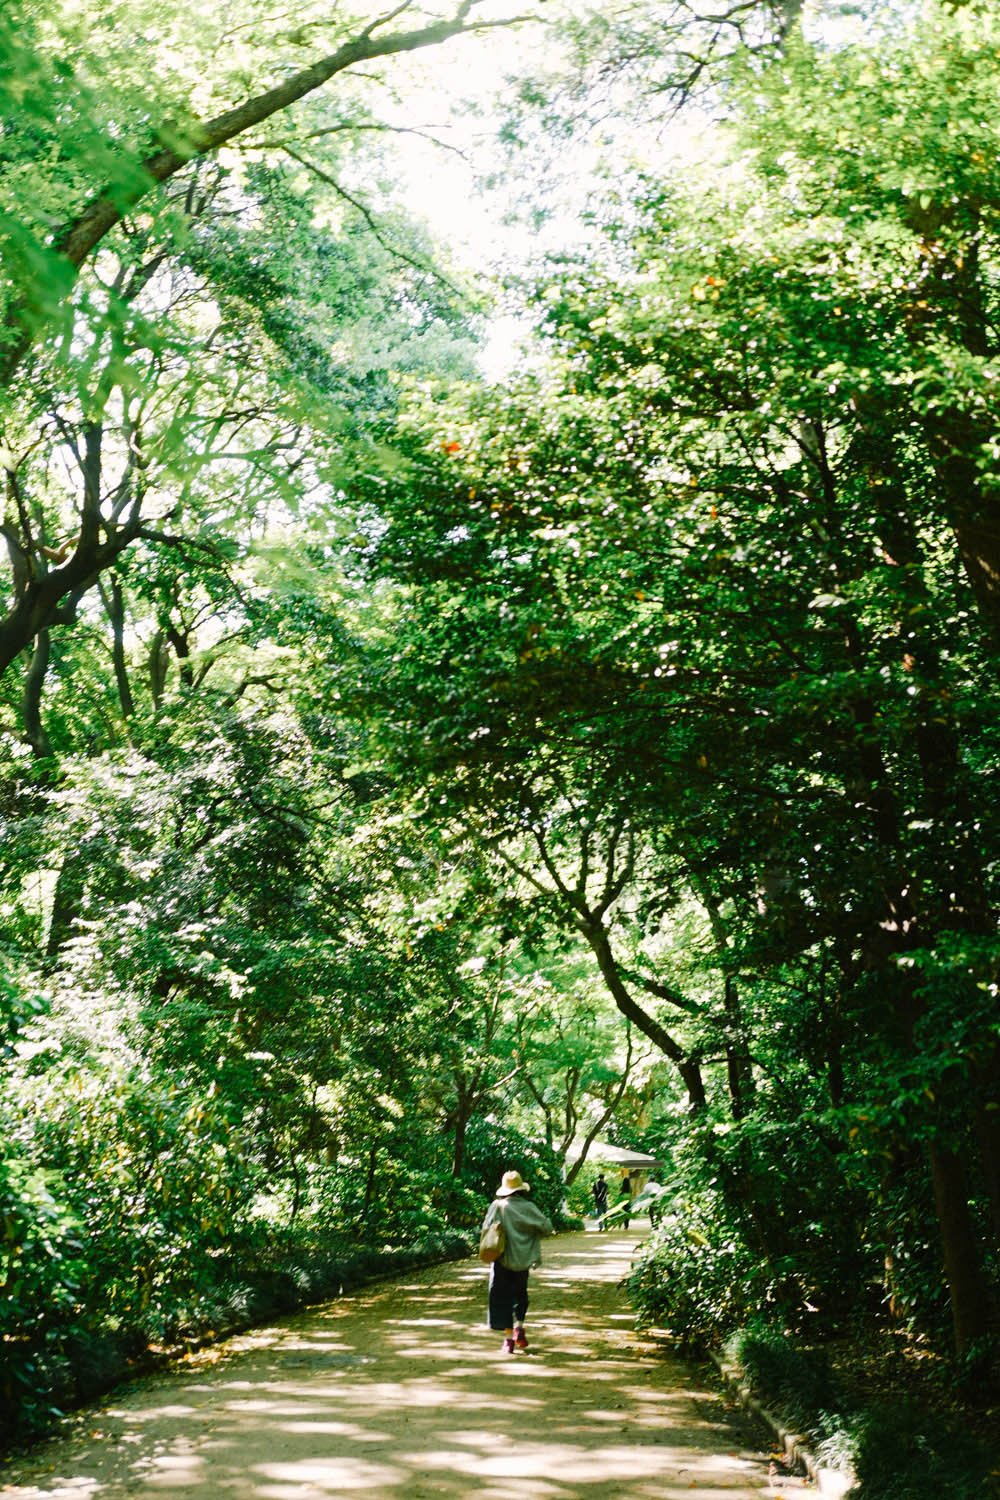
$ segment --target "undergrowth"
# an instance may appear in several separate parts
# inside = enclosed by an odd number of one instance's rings
[[[776,1329],[759,1328],[734,1334],[725,1344],[725,1357],[769,1409],[808,1438],[821,1464],[851,1472],[856,1482],[848,1500],[983,1500],[998,1493],[995,1458],[979,1440],[925,1405],[909,1399],[860,1403],[842,1389],[825,1350],[801,1344]]]

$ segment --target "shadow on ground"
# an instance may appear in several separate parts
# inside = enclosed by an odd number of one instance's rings
[[[688,1500],[749,1500],[750,1496],[792,1494],[790,1481],[769,1490],[766,1457],[744,1447],[717,1398],[691,1383],[691,1372],[632,1334],[630,1312],[618,1287],[638,1234],[564,1236],[547,1247],[546,1264],[531,1276],[530,1353],[502,1357],[498,1337],[484,1328],[486,1269],[470,1262],[429,1269],[238,1337],[75,1418],[72,1431],[0,1472],[4,1493],[25,1500],[108,1500],[122,1496],[174,1496],[188,1500],[321,1500],[351,1494],[371,1500],[477,1497],[481,1500],[616,1500]]]

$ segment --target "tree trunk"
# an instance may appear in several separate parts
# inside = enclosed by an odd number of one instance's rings
[[[726,1043],[727,1077],[733,1120],[738,1121],[746,1117],[752,1107],[755,1088],[750,1056],[742,1021],[736,976],[728,973],[724,980],[724,1004],[726,1024]]]
[[[177,660],[180,680],[184,687],[190,689],[194,684],[194,674],[191,659],[190,639],[189,635],[176,627],[169,619],[164,627],[166,636],[173,648]]]
[[[153,706],[157,710],[161,707],[165,688],[169,661],[165,638],[162,630],[157,630],[151,640],[148,656],[148,671],[150,690]]]
[[[949,1289],[956,1354],[965,1355],[975,1341],[984,1337],[990,1329],[989,1303],[981,1270],[969,1204],[965,1167],[957,1155],[933,1144],[929,1148],[931,1172],[941,1236],[945,1272]]]
[[[302,1176],[294,1145],[290,1151],[289,1162],[293,1184],[293,1197],[289,1219],[290,1226],[295,1223],[301,1206],[302,1188]]]
[[[375,1196],[377,1154],[378,1146],[377,1141],[373,1141],[370,1146],[364,1199],[360,1217],[363,1224],[367,1225]]]
[[[84,889],[86,866],[79,850],[74,847],[66,852],[56,881],[52,911],[46,943],[46,956],[50,959],[54,958],[63,944],[73,935],[73,925],[79,910]]]
[[[123,718],[128,719],[134,714],[134,702],[129,679],[124,647],[124,606],[122,586],[117,579],[112,578],[107,590],[99,586],[101,595],[112,629],[112,653],[114,674]]]
[[[114,532],[110,541],[99,545],[97,534],[85,539],[82,534],[74,554],[61,566],[39,577],[30,578],[0,623],[0,676],[4,673],[22,651],[31,648],[40,632],[56,624],[68,624],[74,618],[79,601],[96,583],[98,578],[136,538],[142,522],[136,521]]]
[[[975,1080],[977,1097],[975,1116],[976,1137],[980,1148],[984,1180],[990,1207],[991,1224],[995,1249],[1000,1250],[1000,1048],[994,1047],[988,1060],[976,1068]]]
[[[25,678],[22,699],[22,718],[26,737],[36,758],[43,759],[52,755],[52,747],[41,717],[41,698],[50,657],[50,636],[47,629],[38,632],[35,642],[35,648]]]
[[[467,1129],[471,1111],[465,1108],[459,1108],[456,1112],[453,1146],[452,1167],[452,1178],[459,1179],[463,1170]]]
[[[733,1119],[739,1121],[750,1111],[755,1090],[752,1062],[742,1017],[738,985],[738,974],[732,970],[730,935],[718,902],[702,875],[692,874],[690,878],[694,890],[708,916],[716,951],[723,966],[724,979],[723,1000],[725,1024],[725,1047],[727,1063],[727,1078]],[[689,863],[694,863],[688,853]]]
[[[619,1011],[675,1064],[687,1091],[692,1111],[707,1107],[707,1098],[700,1066],[670,1034],[665,1028],[639,1006],[625,986],[612,951],[608,935],[602,927],[591,925],[584,934],[597,959],[601,973]]]

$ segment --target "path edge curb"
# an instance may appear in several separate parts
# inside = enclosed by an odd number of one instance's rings
[[[742,1407],[763,1423],[773,1434],[789,1458],[802,1464],[813,1481],[819,1494],[829,1500],[843,1500],[858,1483],[851,1472],[822,1465],[807,1445],[807,1439],[787,1426],[762,1403],[736,1367],[728,1363],[710,1349],[707,1355],[726,1387],[736,1396]]]

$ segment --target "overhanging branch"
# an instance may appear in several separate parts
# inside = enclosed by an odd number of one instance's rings
[[[102,186],[54,236],[50,247],[76,273],[111,229],[123,220],[156,185],[167,181],[191,161],[212,152],[322,87],[334,76],[367,61],[403,54],[446,42],[456,36],[506,27],[532,18],[523,14],[492,21],[469,20],[476,0],[463,0],[450,18],[408,31],[382,36],[374,33],[408,8],[405,4],[383,14],[334,52],[235,107],[206,121],[196,120],[181,128],[162,125],[156,133],[161,144],[130,166],[126,181]],[[14,301],[5,317],[6,345],[0,364],[0,381],[9,382],[31,345],[35,333],[30,311],[33,301],[29,288],[23,297]],[[63,297],[70,295],[73,278],[68,278]]]

